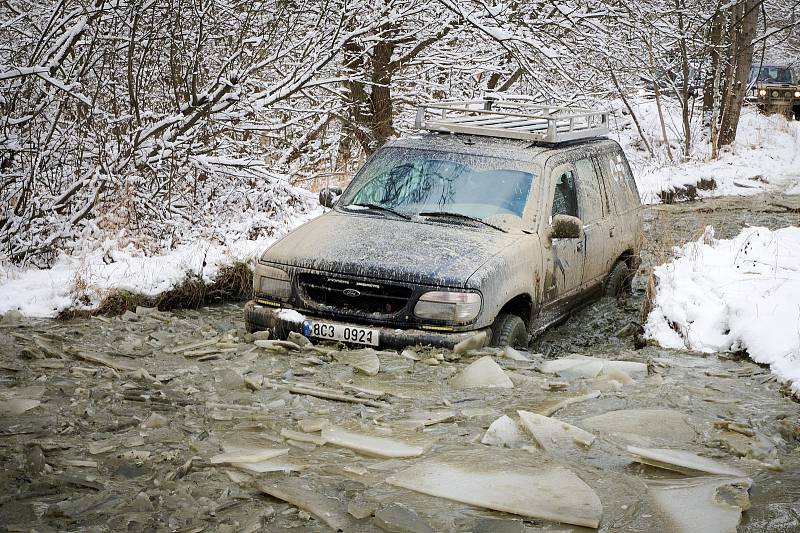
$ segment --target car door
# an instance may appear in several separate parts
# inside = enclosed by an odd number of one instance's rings
[[[635,229],[636,216],[635,212],[640,205],[635,185],[626,159],[619,149],[608,149],[598,154],[597,159],[605,181],[605,186],[613,211],[609,218],[609,238],[606,251],[610,269],[614,261],[630,246],[631,236]]]
[[[607,258],[608,253],[606,249],[609,236],[610,211],[601,182],[599,172],[592,157],[587,156],[575,161],[575,166],[578,178],[578,209],[580,218],[584,225],[584,244],[583,248],[584,262],[582,283],[587,287],[603,280],[608,271]]]
[[[584,261],[584,239],[567,239],[561,238],[552,240],[550,261],[548,261],[547,292],[550,300],[561,299],[579,291],[582,282]],[[554,168],[551,173],[553,186],[550,195],[551,221],[553,216],[561,214],[579,217],[578,207],[577,174],[573,164],[562,164]]]

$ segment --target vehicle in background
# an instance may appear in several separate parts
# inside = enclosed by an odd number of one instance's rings
[[[253,272],[255,298],[244,306],[247,330],[268,330],[281,339],[293,331],[315,338],[376,346],[430,345],[450,347],[477,334],[481,344],[527,346],[530,336],[565,317],[572,309],[602,295],[623,292],[638,266],[642,234],[641,204],[628,161],[618,143],[602,137],[608,132],[608,112],[535,105],[511,99],[439,103],[419,106],[416,124],[421,133],[388,142],[367,161],[344,191],[322,190],[319,201],[333,210],[291,232],[263,253]]]
[[[755,104],[763,114],[779,114],[789,118],[800,120],[800,81],[793,70],[788,66],[762,65],[752,65],[749,81],[747,101]]]

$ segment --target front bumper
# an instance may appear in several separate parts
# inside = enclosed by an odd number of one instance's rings
[[[491,339],[491,328],[484,328],[470,331],[449,333],[429,331],[417,329],[399,329],[367,325],[367,327],[378,330],[380,339],[380,346],[397,348],[414,345],[427,345],[445,348],[451,348],[456,344],[483,331],[487,332],[487,339]],[[293,321],[279,316],[282,309],[261,305],[252,300],[246,303],[244,309],[246,326],[249,332],[268,330],[277,338],[285,339],[291,331],[302,333],[303,327],[302,321]],[[323,321],[334,324],[349,325],[345,322],[323,318]],[[318,320],[312,316],[306,316],[307,319]]]

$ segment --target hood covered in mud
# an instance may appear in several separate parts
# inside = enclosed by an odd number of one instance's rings
[[[263,254],[262,261],[334,273],[442,286],[462,287],[470,276],[492,257],[517,240],[521,236],[494,230],[446,223],[425,223],[421,221],[408,221],[380,215],[348,214],[333,211],[298,228],[276,243]]]

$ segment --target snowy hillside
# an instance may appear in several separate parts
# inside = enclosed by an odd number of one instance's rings
[[[664,192],[675,192],[675,201],[690,199],[696,194],[686,187],[697,187],[696,197],[756,194],[766,192],[800,193],[800,122],[788,120],[778,115],[766,116],[747,106],[743,108],[734,145],[725,149],[717,160],[711,160],[707,128],[703,128],[698,117],[692,123],[692,152],[688,161],[682,161],[681,150],[682,128],[679,107],[676,102],[668,99],[664,102],[665,126],[674,161],[668,159],[654,100],[637,99],[632,101],[632,106],[640,121],[644,135],[653,145],[654,157],[649,156],[629,115],[620,111],[624,108],[620,102],[615,102],[616,115],[611,124],[613,137],[621,143],[632,165],[643,203],[661,203]]]

